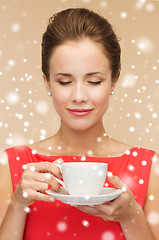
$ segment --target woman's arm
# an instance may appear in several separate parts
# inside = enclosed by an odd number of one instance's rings
[[[11,202],[12,194],[13,194],[11,177],[10,172],[9,166],[8,159],[6,152],[1,152],[3,153],[0,153],[0,200],[0,239],[3,240],[9,239],[16,240],[20,240],[23,238],[23,234],[25,223],[26,214],[24,210],[24,209],[18,207],[18,206],[14,201],[13,199]]]
[[[136,214],[136,218],[134,222],[135,223],[135,227],[130,228],[133,224],[130,222],[125,224],[121,224],[121,226],[123,230],[123,233],[128,227],[130,232],[126,231],[125,235],[127,240],[132,238],[128,236],[132,230],[132,234],[134,237],[134,239],[142,239],[142,235],[144,240],[145,239],[154,239],[159,240],[159,155],[155,154],[153,158],[153,160],[150,177],[149,182],[148,190],[147,192],[147,196],[144,207],[143,212],[141,210],[141,213],[137,215]],[[140,233],[139,237],[138,238],[134,235],[137,234]],[[152,233],[154,237],[152,237],[150,232],[153,232]]]
[[[53,175],[60,177],[61,174],[58,167],[54,163],[60,161],[58,159],[52,163],[48,162],[32,163],[28,163],[24,171],[16,189],[13,194],[12,188],[12,184],[8,160],[6,152],[0,153],[0,216],[0,240],[6,240],[10,239],[15,240],[22,240],[25,226],[26,216],[26,209],[28,209],[28,206],[34,203],[35,200],[41,201],[50,202],[54,201],[55,199],[43,193],[47,188],[48,190],[48,185],[51,185],[55,190],[59,190],[60,184],[56,180]],[[60,159],[61,163],[63,161]]]
[[[107,221],[118,221],[120,224],[123,231],[124,237],[125,235],[126,240],[159,240],[159,236],[154,233],[156,232],[152,231],[148,223],[143,211],[141,207],[136,201],[132,193],[125,185],[117,176],[107,176],[108,181],[112,183],[116,188],[123,189],[123,193],[117,198],[106,205],[106,204],[97,205],[93,208],[88,206],[78,206],[77,208],[89,214],[100,217],[104,220]]]
[[[159,240],[159,155],[157,154],[155,154],[153,160],[150,177],[148,189],[147,196],[144,207],[144,212],[149,225],[153,233],[157,240]]]

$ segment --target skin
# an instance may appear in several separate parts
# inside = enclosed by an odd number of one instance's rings
[[[115,86],[112,82],[109,60],[103,53],[101,47],[97,44],[88,39],[77,42],[71,41],[57,47],[54,51],[50,59],[49,65],[50,73],[49,81],[43,76],[47,88],[51,93],[52,100],[61,120],[61,125],[59,131],[54,136],[39,142],[32,145],[31,148],[36,149],[38,153],[46,155],[59,155],[62,153],[65,155],[81,155],[86,156],[90,155],[90,151],[92,151],[92,156],[102,157],[103,156],[118,156],[124,153],[130,146],[121,143],[105,135],[105,130],[102,121],[103,115],[108,108],[111,92]],[[5,152],[0,154],[0,159],[6,159],[6,165],[0,166],[0,175],[4,181],[0,186],[0,191],[5,193],[0,198],[0,212],[1,220],[0,237],[2,240],[11,238],[18,240],[22,239],[25,223],[26,214],[23,208],[30,205],[36,200],[46,201],[55,201],[55,199],[43,194],[49,184],[57,191],[61,187],[51,174],[48,179],[48,171],[59,178],[61,177],[58,167],[54,164],[60,160],[58,159],[52,163],[44,162],[40,163],[28,164],[14,193],[12,189],[11,182],[10,172],[7,160],[7,156]],[[151,223],[147,223],[146,219],[150,212],[154,210],[159,213],[158,195],[159,189],[155,184],[158,180],[158,175],[155,170],[158,163],[158,156],[156,153],[156,160],[153,164],[149,183],[148,194],[154,195],[154,201],[147,198],[143,211],[128,188],[119,197],[112,201],[108,205],[102,204],[94,207],[88,206],[77,206],[78,209],[92,215],[100,217],[106,221],[112,220],[120,222],[124,235],[127,240],[137,240],[148,239],[150,240],[159,239],[159,224],[152,225]],[[90,114],[84,117],[76,117],[69,113],[68,108],[74,109],[78,108],[93,109]],[[107,176],[108,180],[117,188],[121,188],[125,187],[124,183],[116,176]],[[70,76],[59,75],[55,76],[60,73],[66,73]],[[54,151],[48,149],[49,146],[53,146]],[[100,84],[95,85],[91,82],[101,82]],[[100,72],[100,74],[89,74],[93,72]],[[101,138],[100,142],[97,141],[97,137]],[[61,82],[68,82],[62,86]],[[11,234],[16,230],[16,235]],[[61,145],[61,149],[57,148]]]

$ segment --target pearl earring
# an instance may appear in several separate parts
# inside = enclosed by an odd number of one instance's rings
[[[113,91],[111,91],[111,95],[114,95],[116,93]]]
[[[51,96],[52,96],[51,92],[48,92],[48,95]]]

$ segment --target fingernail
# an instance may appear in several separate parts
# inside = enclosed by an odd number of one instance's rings
[[[50,202],[54,202],[56,200],[52,197],[50,197],[49,200]]]
[[[59,164],[63,162],[63,160],[64,159],[60,158],[57,160],[58,165]]]

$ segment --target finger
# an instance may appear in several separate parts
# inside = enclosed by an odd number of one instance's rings
[[[113,213],[112,208],[112,207],[108,205],[104,204],[99,204],[101,205],[96,205],[95,208],[96,209],[99,211],[103,212],[108,215],[112,215],[112,211]]]
[[[56,199],[53,197],[46,194],[41,193],[37,192],[35,192],[34,195],[34,199],[40,201],[50,202],[54,202]]]
[[[46,191],[48,188],[48,183],[44,183],[35,181],[34,180],[32,181],[27,181],[25,184],[25,188],[23,188],[24,193],[25,192],[29,189],[42,192]]]
[[[108,216],[111,216],[118,212],[118,211],[120,208],[120,206],[116,205],[118,204],[111,206],[113,205],[99,204],[101,205],[96,205],[95,208],[99,211],[103,213]]]
[[[55,178],[51,173],[36,173],[35,171],[34,176],[34,181],[40,182],[44,182],[50,185],[51,186],[52,186],[55,191],[58,191],[60,187],[60,183],[58,183],[58,182]]]
[[[114,219],[114,216],[108,215],[104,212],[100,210],[99,210],[96,208],[97,204],[95,207],[83,206],[79,206],[75,207],[82,211],[90,215],[100,217],[106,221],[109,221]]]
[[[62,164],[64,162],[62,158],[60,158],[56,160],[52,163],[57,164],[55,163],[59,164]],[[62,179],[62,177],[63,179],[62,174],[60,169],[60,174],[59,178]]]
[[[63,164],[62,163],[64,162],[62,158],[60,158],[56,159],[53,163]]]
[[[115,186],[116,188],[121,189],[126,186],[119,178],[119,177],[116,176],[109,172],[108,172],[107,176],[107,180]]]
[[[47,162],[39,162],[41,163],[27,164],[27,171],[29,170],[33,172],[49,172],[58,177],[62,176],[61,175],[60,170],[54,163],[53,161],[53,163]]]
[[[41,183],[34,181],[34,185],[32,189],[36,190],[34,191],[39,191],[43,193],[44,192],[47,190],[48,190],[48,184],[47,183],[43,183],[39,182]]]
[[[76,208],[86,213],[91,215],[95,216],[100,212],[98,210],[92,207],[84,205],[85,206],[81,205],[77,205]]]

